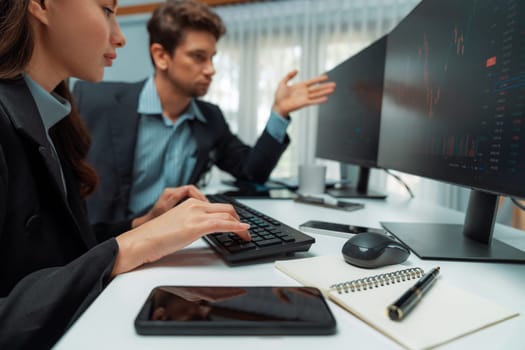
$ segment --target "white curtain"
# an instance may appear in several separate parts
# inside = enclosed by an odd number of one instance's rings
[[[299,74],[294,81],[311,78],[328,70],[391,30],[416,4],[419,0],[290,0],[217,7],[217,11],[227,26],[227,34],[219,43],[215,62],[217,71],[212,88],[205,98],[221,106],[232,128],[245,142],[252,143],[262,131],[268,118],[275,90],[279,81],[292,69],[299,69]],[[293,114],[289,132],[292,142],[272,176],[295,176],[300,163],[313,162],[315,155],[316,119],[317,107],[309,107]],[[338,169],[333,163],[329,168],[329,176],[338,176]]]

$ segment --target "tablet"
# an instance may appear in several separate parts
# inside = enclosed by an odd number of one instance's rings
[[[319,290],[311,287],[229,286],[158,286],[152,290],[135,320],[136,332],[143,335],[326,335],[336,333],[336,322],[324,298]]]

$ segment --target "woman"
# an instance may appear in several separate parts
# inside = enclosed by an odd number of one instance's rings
[[[100,243],[88,225],[83,208],[83,198],[94,190],[97,180],[96,174],[84,160],[90,142],[74,108],[64,80],[70,76],[96,82],[103,78],[103,70],[116,57],[115,50],[124,45],[125,40],[115,19],[117,0],[0,0],[0,260],[0,348],[49,348],[56,342],[70,324],[94,299],[113,277],[181,249],[202,236],[215,231],[235,231],[243,238],[249,240],[248,225],[241,223],[230,205],[214,204],[192,198],[152,220],[140,226]],[[201,199],[202,194],[188,190],[188,194]]]

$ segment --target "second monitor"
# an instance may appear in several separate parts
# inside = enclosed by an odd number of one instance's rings
[[[336,82],[337,87],[330,99],[319,107],[316,153],[316,157],[337,161],[343,164],[359,165],[360,169],[358,182],[354,185],[344,184],[340,187],[328,190],[329,194],[338,197],[354,198],[358,197],[383,199],[387,195],[369,190],[368,185],[370,169],[377,166],[378,149],[384,73],[386,45],[386,36],[381,38],[355,55],[341,63],[327,73],[331,81]]]

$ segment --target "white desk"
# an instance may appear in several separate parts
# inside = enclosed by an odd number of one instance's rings
[[[163,284],[208,285],[298,285],[295,281],[275,269],[272,263],[258,264],[240,267],[227,267],[201,239],[184,250],[165,258],[161,261],[115,278],[82,316],[56,345],[56,349],[181,349],[204,350],[231,349],[236,346],[248,347],[252,350],[259,349],[362,349],[399,349],[399,345],[334,304],[329,303],[338,323],[338,334],[330,336],[267,336],[240,337],[224,336],[140,336],[135,333],[133,322],[142,304],[153,287]],[[408,259],[425,270],[439,264],[442,269],[441,277],[452,284],[498,302],[502,305],[519,312],[520,316],[472,334],[445,345],[444,349],[523,349],[525,342],[525,265],[451,262],[420,260],[413,253]],[[462,222],[463,216],[458,212],[411,200],[390,198],[386,201],[358,200],[365,203],[365,209],[352,212],[347,212],[295,203],[288,200],[242,200],[247,204],[296,228],[304,221],[314,219],[380,228],[379,221]],[[314,234],[316,241],[308,253],[301,253],[299,257],[339,253],[345,239]],[[525,232],[499,226],[494,236],[525,251]]]

